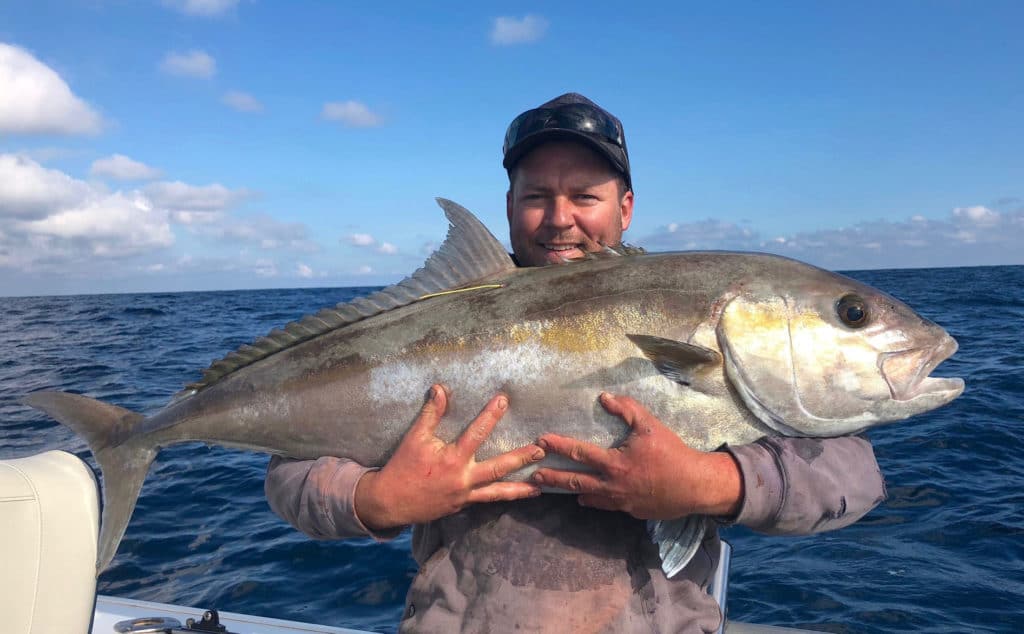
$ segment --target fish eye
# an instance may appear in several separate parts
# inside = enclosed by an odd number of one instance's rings
[[[868,318],[868,314],[866,302],[860,297],[856,295],[851,294],[843,297],[836,303],[836,312],[842,322],[847,326],[854,328],[860,328],[867,324]]]

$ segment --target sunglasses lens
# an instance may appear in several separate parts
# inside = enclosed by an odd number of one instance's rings
[[[621,148],[624,146],[623,134],[619,124],[602,111],[583,104],[572,104],[553,108],[540,108],[528,111],[517,117],[510,125],[506,133],[503,150],[505,154],[525,138],[544,129],[553,129],[579,132],[601,137]]]

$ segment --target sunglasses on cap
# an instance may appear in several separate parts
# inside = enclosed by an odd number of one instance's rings
[[[503,154],[507,155],[509,151],[529,136],[546,129],[571,131],[599,137],[624,150],[624,134],[620,123],[602,110],[586,104],[567,104],[552,108],[538,108],[524,112],[513,120],[507,130],[503,146]]]

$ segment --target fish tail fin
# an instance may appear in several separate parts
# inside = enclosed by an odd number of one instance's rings
[[[100,467],[102,476],[103,504],[97,559],[97,575],[109,565],[124,534],[150,466],[158,452],[158,447],[147,445],[144,437],[130,435],[132,430],[146,417],[129,410],[76,394],[52,391],[42,391],[30,394],[22,399],[22,403],[42,411],[74,431],[86,440]]]
[[[652,520],[648,522],[648,531],[652,539],[658,546],[663,570],[667,578],[671,578],[684,568],[694,556],[704,537],[706,529],[705,516],[691,515],[672,520]]]

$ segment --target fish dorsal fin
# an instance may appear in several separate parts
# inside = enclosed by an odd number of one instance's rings
[[[201,380],[189,384],[177,397],[183,397],[212,384],[229,374],[277,352],[325,333],[372,316],[409,304],[427,296],[462,287],[516,269],[515,265],[503,246],[471,212],[453,201],[437,198],[450,223],[445,241],[427,260],[423,266],[403,281],[367,296],[321,310],[273,331],[249,345],[244,345],[204,370]]]
[[[641,349],[646,357],[651,360],[659,371],[668,378],[681,384],[689,386],[695,369],[708,364],[714,364],[720,362],[721,356],[717,351],[701,346],[654,336],[645,335],[627,334],[628,338]]]

